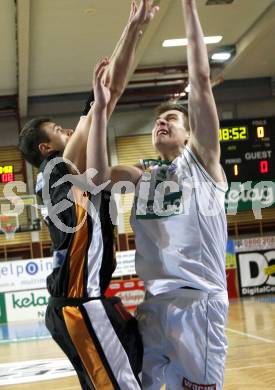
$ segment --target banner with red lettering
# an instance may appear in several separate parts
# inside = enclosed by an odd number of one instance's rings
[[[105,296],[113,296],[115,295],[121,298],[122,302],[127,309],[133,313],[136,309],[137,305],[143,301],[144,297],[144,284],[141,280],[137,279],[130,279],[126,280],[112,280],[108,289]]]

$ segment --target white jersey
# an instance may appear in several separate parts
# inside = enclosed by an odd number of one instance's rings
[[[145,283],[146,289],[153,295],[159,294],[183,287],[191,287],[210,293],[218,293],[226,289],[225,259],[227,239],[227,225],[224,204],[226,188],[224,183],[220,185],[214,181],[198,161],[190,149],[186,147],[182,155],[175,159],[171,165],[155,166],[149,174],[145,172],[138,184],[136,194],[135,204],[133,208],[131,222],[135,234],[136,246],[136,272]]]

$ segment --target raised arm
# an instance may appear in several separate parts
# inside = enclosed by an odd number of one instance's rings
[[[202,163],[210,175],[217,181],[224,181],[221,167],[219,163],[220,159],[219,126],[219,121],[215,102],[212,90],[210,78],[210,69],[206,45],[204,41],[204,37],[197,9],[196,0],[182,0],[187,38],[188,40],[187,53],[190,90],[188,105],[190,127],[191,129],[190,146]]]
[[[111,98],[108,107],[108,116],[113,111],[118,99],[122,94],[127,84],[130,70],[133,63],[135,51],[139,37],[141,36],[144,26],[148,24],[153,19],[159,8],[160,7],[154,5],[154,0],[141,0],[138,8],[136,2],[137,1],[132,1],[129,20],[121,37],[110,59],[109,65],[104,76],[104,81],[111,91]]]
[[[87,168],[93,168],[97,170],[98,174],[93,179],[93,183],[98,186],[110,179],[112,183],[119,181],[126,181],[136,182],[142,173],[140,169],[133,167],[118,166],[113,168],[108,166],[107,145],[107,108],[111,98],[111,94],[109,89],[105,84],[103,78],[105,70],[108,65],[108,61],[104,59],[97,64],[94,71],[94,88],[95,102],[93,108],[93,118],[88,138],[87,149]]]
[[[138,40],[144,25],[150,21],[158,10],[158,7],[153,5],[153,0],[141,0],[138,8],[135,1],[132,2],[130,16],[126,26],[105,70],[103,78],[104,82],[110,90],[111,94],[107,109],[107,117],[109,118],[118,100],[122,94],[126,85],[128,76],[133,60]],[[93,114],[93,107],[89,112],[86,117],[81,119],[73,135],[67,145],[63,155],[75,164],[81,173],[85,172],[86,168],[86,155],[87,141]]]

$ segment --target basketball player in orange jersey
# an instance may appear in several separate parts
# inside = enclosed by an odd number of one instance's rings
[[[32,120],[26,124],[20,134],[19,147],[25,159],[35,166],[39,168],[36,189],[37,194],[42,197],[45,207],[44,214],[53,243],[54,257],[54,270],[47,280],[47,286],[51,296],[46,315],[46,324],[52,336],[68,357],[76,370],[83,390],[140,390],[139,374],[141,370],[142,348],[135,319],[128,314],[117,298],[105,299],[104,295],[115,267],[113,255],[113,228],[109,215],[109,196],[107,192],[91,195],[69,182],[64,183],[62,179],[69,174],[86,171],[86,147],[89,130],[93,116],[93,107],[86,116],[81,118],[74,133],[71,129],[66,129],[47,118],[39,118]],[[106,84],[111,91],[107,111],[110,116],[117,101],[124,89],[128,72],[130,68],[141,28],[152,19],[158,9],[151,0],[141,0],[139,7],[133,2],[129,21],[110,60],[104,76]],[[98,214],[98,218],[87,213],[87,208],[90,201]],[[42,196],[48,185],[48,197]],[[55,221],[60,222],[65,229],[60,228]],[[50,174],[47,170],[52,163]]]

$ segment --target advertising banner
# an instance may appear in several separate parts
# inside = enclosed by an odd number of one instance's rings
[[[236,269],[230,268],[232,269],[226,269],[227,286],[228,294],[229,299],[234,299],[239,297],[238,278],[237,269]]]
[[[248,181],[243,183],[239,182],[233,182],[230,187],[226,195],[225,204],[226,210],[228,214],[234,215],[238,212],[242,211],[253,210],[256,218],[261,218],[261,209],[268,208],[275,208],[275,181]]]
[[[238,297],[239,297],[238,279],[237,264],[235,248],[235,242],[232,240],[228,240],[227,244],[226,257],[226,272],[227,284],[228,296],[230,299],[234,299]]]
[[[1,293],[0,293],[0,324],[8,322],[7,321],[6,309],[5,300],[5,294]]]
[[[46,277],[52,272],[53,266],[53,261],[52,256],[48,258],[41,258],[26,260],[20,260],[4,262],[0,262],[0,292],[6,292],[23,291],[37,289],[42,289],[46,288]],[[116,252],[117,262],[117,267],[112,277],[119,277],[127,275],[136,275],[135,266],[135,250],[130,250],[132,251]]]
[[[275,293],[275,249],[266,251],[262,250],[240,253],[237,256],[239,278],[240,296],[251,296],[261,294]]]
[[[36,320],[43,319],[45,316],[46,308],[48,303],[49,295],[47,289],[42,289],[38,290],[26,291],[7,293],[5,295],[7,320],[7,322],[15,321]]]
[[[254,251],[263,250],[274,249],[275,247],[275,236],[263,236],[259,237],[251,237],[243,239],[235,240],[235,246],[236,252],[243,252]]]
[[[137,279],[130,279],[122,281],[120,280],[117,281],[113,280],[110,285],[106,293],[107,296],[113,296],[115,295],[121,298],[122,302],[129,311],[134,312],[138,304],[142,302],[144,298],[144,284],[141,280]]]
[[[129,250],[131,251],[126,251],[116,252],[116,258],[117,266],[115,272],[113,273],[113,277],[118,277],[130,275],[134,275],[136,274],[135,267],[135,250]]]
[[[53,266],[53,262],[52,258],[36,258],[38,259],[22,260],[4,262],[0,262],[0,291],[3,292],[23,291],[28,290],[46,288],[46,277],[52,272]]]
[[[236,260],[235,245],[233,240],[228,240],[227,244],[226,255],[226,269],[234,269],[237,267]]]

